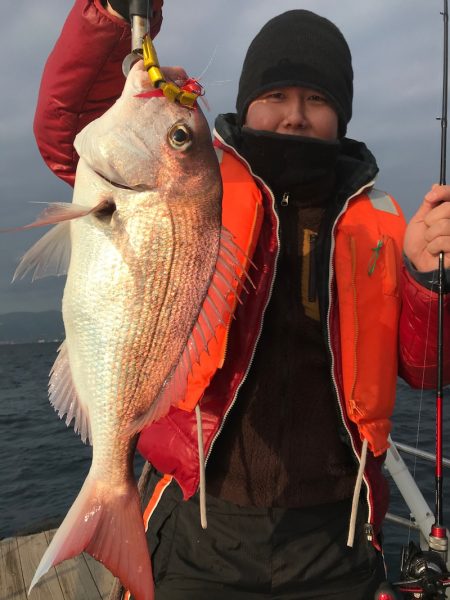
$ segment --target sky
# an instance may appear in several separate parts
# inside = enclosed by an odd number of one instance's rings
[[[286,10],[301,8],[312,10],[330,19],[341,29],[352,51],[355,82],[353,117],[347,132],[348,136],[365,142],[376,156],[380,169],[377,187],[390,193],[400,202],[407,219],[411,218],[431,184],[439,179],[440,151],[440,124],[436,119],[441,115],[442,93],[443,19],[442,0],[229,0],[165,0],[163,28],[154,42],[162,65],[181,65],[194,77],[202,76],[210,108],[207,118],[212,126],[217,113],[234,111],[240,71],[247,47],[255,35],[268,19]],[[43,67],[72,5],[69,0],[15,0],[14,9],[0,23],[0,82],[0,227],[12,227],[32,222],[40,207],[34,202],[71,201],[71,188],[53,175],[41,159],[34,140],[32,123]],[[33,283],[25,282],[10,283],[19,258],[45,231],[0,234],[0,314],[18,311],[40,311],[60,308],[64,278],[47,278]]]

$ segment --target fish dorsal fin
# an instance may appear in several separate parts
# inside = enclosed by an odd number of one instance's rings
[[[64,341],[58,349],[58,355],[52,368],[50,373],[49,390],[49,401],[62,420],[66,416],[66,424],[68,427],[74,418],[74,431],[79,434],[84,444],[88,441],[92,442],[92,436],[89,417],[89,410],[87,405],[83,403],[76,391],[73,381],[70,366],[66,342]]]
[[[13,282],[24,277],[32,271],[32,281],[48,276],[59,275],[66,275],[70,260],[71,251],[70,234],[70,223],[64,222],[57,225],[49,231],[32,246],[25,254],[22,258],[13,276]]]
[[[127,435],[137,433],[158,419],[166,415],[172,405],[177,405],[184,398],[187,389],[189,376],[200,362],[200,357],[204,352],[208,353],[208,345],[216,335],[218,326],[227,327],[233,315],[237,303],[241,301],[239,297],[240,289],[246,289],[242,280],[246,279],[251,285],[254,285],[244,267],[244,262],[251,262],[242,250],[235,244],[232,234],[222,226],[219,251],[215,270],[211,280],[209,288],[195,324],[192,330],[185,347],[177,363],[168,375],[159,393],[146,413],[138,417],[126,430]]]

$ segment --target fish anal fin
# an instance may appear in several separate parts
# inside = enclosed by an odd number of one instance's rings
[[[79,434],[84,444],[88,441],[92,442],[92,435],[89,417],[89,411],[88,407],[81,399],[77,393],[73,382],[66,342],[64,341],[59,348],[57,357],[51,371],[49,385],[49,398],[51,404],[62,420],[66,415],[66,424],[68,427],[74,418],[74,431]]]
[[[133,481],[129,480],[126,486],[112,487],[88,475],[78,496],[42,558],[31,583],[29,593],[40,578],[52,567],[85,551],[102,563],[119,579],[124,587],[130,590],[136,600],[154,600],[152,572],[137,489]]]

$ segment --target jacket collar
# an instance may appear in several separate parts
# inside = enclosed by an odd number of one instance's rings
[[[374,156],[364,143],[348,138],[341,138],[340,143],[340,150],[337,163],[337,174],[334,212],[338,213],[347,199],[363,186],[374,179],[378,172],[378,167]],[[239,154],[239,150],[241,143],[241,130],[237,123],[237,117],[235,113],[220,114],[215,120],[215,129],[221,138]]]
[[[329,295],[330,277],[329,265],[332,249],[333,237],[332,233],[334,225],[341,214],[348,199],[374,180],[378,172],[378,168],[375,158],[364,143],[347,138],[343,138],[339,141],[341,146],[336,168],[336,188],[331,200],[327,205],[320,227],[316,250],[316,257],[318,277],[317,287],[324,340],[328,340],[327,318],[330,299]],[[215,124],[215,133],[240,156],[239,150],[240,144],[240,131],[234,112],[217,116]]]

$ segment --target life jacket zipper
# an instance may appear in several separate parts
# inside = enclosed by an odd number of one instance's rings
[[[255,180],[259,181],[269,193],[272,200],[272,209],[277,225],[276,233],[278,246],[274,264],[274,271],[266,303],[262,312],[258,333],[246,371],[235,393],[231,402],[222,419],[221,424],[212,441],[205,462],[205,468],[214,445],[222,430],[227,418],[236,400],[238,394],[247,377],[252,365],[257,346],[261,335],[265,312],[272,295],[276,275],[278,258],[280,251],[279,222],[274,195],[269,187],[262,179],[253,172],[248,162],[231,146],[225,143],[221,136],[214,130],[217,140],[230,150],[232,154],[245,164]],[[374,179],[363,186],[348,198],[334,222],[331,233],[331,242],[329,262],[329,276],[328,285],[329,303],[326,320],[327,330],[327,341],[331,359],[331,376],[343,425],[347,433],[355,457],[360,461],[361,457],[356,448],[352,434],[347,426],[343,410],[342,399],[340,395],[335,375],[335,357],[332,346],[330,331],[330,317],[333,305],[332,286],[334,275],[333,257],[335,250],[335,232],[338,221],[345,212],[351,200],[376,183]],[[370,498],[371,489],[367,477],[363,474],[363,480],[367,491],[366,498],[368,509],[368,522],[372,522],[373,509]]]
[[[220,426],[211,443],[209,450],[205,459],[205,469],[215,443],[222,431],[228,416],[236,401],[238,393],[245,382],[252,365],[258,344],[261,336],[265,313],[268,305],[272,296],[277,270],[277,266],[280,249],[279,225],[280,223],[276,208],[275,196],[269,186],[264,182],[262,178],[256,175],[252,170],[249,163],[240,155],[236,151],[233,147],[225,143],[215,130],[216,139],[225,147],[229,149],[236,158],[245,164],[254,179],[259,181],[267,192],[272,202],[272,213],[275,217],[276,223],[277,252],[274,261],[274,267],[273,274],[266,302],[262,312],[257,335],[249,362],[246,370],[235,392],[231,402],[223,416]]]
[[[327,343],[331,358],[331,377],[337,401],[342,423],[348,435],[354,455],[360,463],[361,457],[356,448],[353,436],[346,423],[343,407],[344,400],[341,397],[335,375],[335,356],[332,345],[330,331],[331,327],[330,322],[333,305],[332,286],[334,278],[334,259],[336,236],[336,228],[338,222],[347,209],[350,201],[369,188],[374,186],[375,179],[363,186],[348,198],[334,222],[331,233],[331,243],[329,261],[329,271],[328,288],[329,304],[326,318],[327,334]],[[368,509],[368,522],[372,523],[373,508],[370,497],[371,489],[367,477],[363,474],[363,479],[366,489],[366,498]]]
[[[355,239],[351,236],[350,241],[351,262],[352,270],[351,282],[353,305],[354,340],[353,357],[353,378],[350,397],[350,403],[354,413],[358,412],[355,399],[355,391],[358,372],[357,357],[357,349],[359,333],[359,328],[357,308],[356,279],[356,248]]]
[[[287,207],[289,203],[289,192],[284,192],[281,201],[281,206],[283,207]]]

